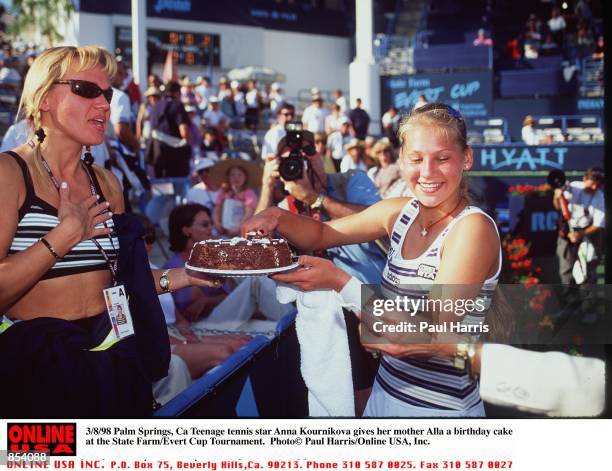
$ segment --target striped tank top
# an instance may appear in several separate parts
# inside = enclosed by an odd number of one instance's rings
[[[32,179],[26,163],[18,154],[8,150],[6,153],[15,159],[22,171],[26,187],[26,196],[23,204],[19,210],[18,224],[8,252],[9,256],[25,250],[34,244],[60,223],[56,208],[40,198],[35,194]],[[108,270],[108,266],[100,251],[91,240],[84,240],[72,248],[62,259],[57,261],[41,278],[42,280],[81,273],[102,270]],[[116,259],[119,249],[119,242],[116,236],[112,238],[112,243],[108,236],[97,236],[96,239],[112,262]],[[92,171],[93,184],[96,191],[100,196],[100,202],[106,201],[94,173]],[[115,227],[111,218],[106,223],[108,227]],[[103,224],[98,224],[95,228],[103,228]]]
[[[479,404],[481,400],[478,389],[478,382],[470,377],[467,372],[456,369],[450,359],[439,357],[424,359],[400,358],[384,355],[381,361],[376,380],[384,392],[398,400],[416,407],[457,411],[469,409]],[[432,285],[440,265],[441,251],[445,238],[456,223],[463,218],[471,214],[480,213],[492,219],[477,207],[468,206],[462,210],[419,257],[408,260],[401,258],[402,247],[409,228],[417,217],[419,210],[418,200],[413,199],[404,207],[393,228],[387,264],[383,272],[382,290],[386,297],[404,297],[421,299],[429,294],[427,287]],[[494,276],[485,281],[477,299],[484,298],[480,301],[484,306],[484,310],[467,314],[461,318],[461,324],[479,324],[485,320],[486,313],[490,306],[501,268],[501,246],[498,270]]]

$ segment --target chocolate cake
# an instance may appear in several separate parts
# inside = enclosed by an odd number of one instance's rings
[[[190,267],[223,270],[253,270],[279,268],[292,264],[291,252],[287,243],[284,239],[253,238],[247,239],[236,237],[230,240],[224,239],[202,241],[193,246],[188,263]]]

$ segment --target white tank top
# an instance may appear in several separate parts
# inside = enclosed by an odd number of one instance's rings
[[[480,403],[478,383],[465,372],[455,368],[452,361],[446,358],[435,357],[425,360],[420,360],[405,358],[401,359],[383,355],[376,380],[384,391],[395,398],[414,406],[427,408],[451,410],[466,410]],[[413,199],[406,204],[395,223],[393,229],[387,263],[383,272],[382,286],[386,296],[405,296],[419,298],[426,297],[429,291],[427,287],[433,285],[440,265],[441,251],[445,238],[459,220],[471,214],[484,214],[495,225],[492,219],[478,207],[468,206],[461,211],[422,254],[415,259],[405,260],[401,255],[406,233],[418,215],[419,205],[417,200]],[[500,247],[499,265],[495,275],[485,281],[477,299],[481,298],[485,308],[482,312],[473,312],[461,318],[462,325],[484,322],[501,270],[501,245]],[[418,284],[418,289],[402,287]]]

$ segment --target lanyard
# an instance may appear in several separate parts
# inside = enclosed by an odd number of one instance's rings
[[[117,285],[116,273],[117,271],[117,256],[114,261],[111,261],[108,255],[98,241],[95,238],[89,239],[94,243],[104,259],[110,271],[113,283],[113,287]],[[53,174],[48,164],[42,155],[41,156],[42,163],[56,189],[60,192],[60,185],[59,183]],[[96,195],[96,192],[91,171],[88,167],[84,165],[84,168],[90,180],[90,191],[92,195]],[[112,247],[117,252],[110,234],[107,234]],[[106,222],[102,222],[104,226],[107,227]],[[105,213],[108,209],[104,211]]]

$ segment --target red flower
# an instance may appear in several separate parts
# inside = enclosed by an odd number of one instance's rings
[[[514,186],[510,186],[508,189],[509,194],[510,193],[514,193],[515,189],[515,187]]]

